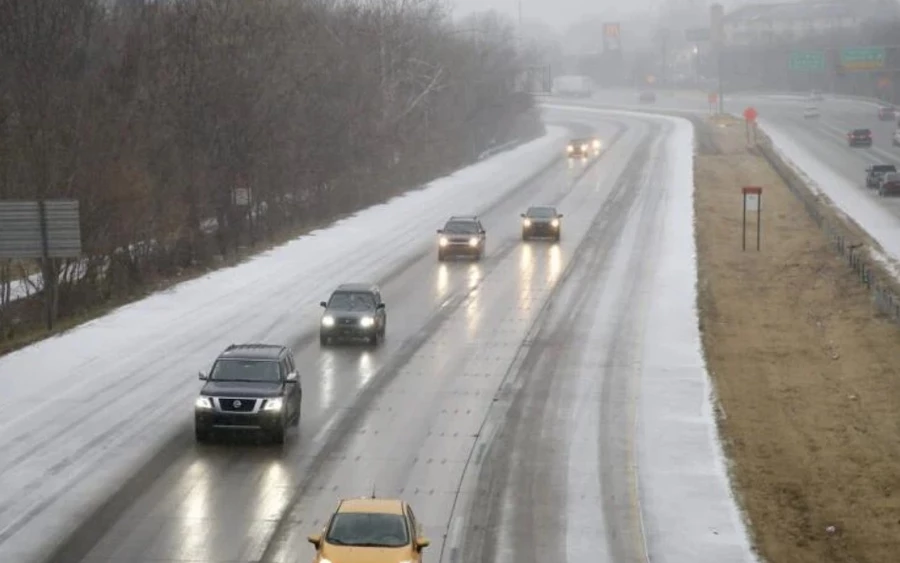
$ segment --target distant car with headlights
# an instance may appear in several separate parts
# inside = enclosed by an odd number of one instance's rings
[[[824,101],[824,96],[820,90],[815,90],[815,89],[810,92],[809,97],[810,101]]]
[[[362,498],[341,500],[333,514],[328,519],[321,533],[308,536],[308,541],[316,548],[314,563],[421,563],[424,549],[430,545],[430,541],[422,535],[422,528],[411,507],[400,499]]]
[[[847,133],[848,145],[851,147],[860,146],[871,147],[873,143],[872,134],[871,130],[866,128],[867,129],[855,129]]]
[[[549,206],[532,206],[527,209],[526,212],[521,214],[522,220],[522,240],[527,241],[534,238],[549,238],[559,242],[561,233],[561,219],[563,215],[557,211],[555,207]]]
[[[214,431],[223,430],[257,431],[268,435],[276,443],[283,443],[289,426],[298,426],[301,414],[302,388],[291,350],[283,345],[260,344],[231,344],[219,355],[208,374],[201,372],[199,378],[205,382],[195,403],[195,438],[197,442],[206,442]]]
[[[338,286],[327,301],[319,303],[324,310],[320,325],[320,344],[324,346],[336,341],[358,340],[362,339],[375,346],[386,336],[386,307],[378,287],[372,284],[356,283],[349,283]]]
[[[583,138],[571,139],[567,146],[567,153],[570,158],[586,158],[590,156],[598,154],[602,146],[600,139],[593,137]]]
[[[478,216],[451,216],[442,228],[437,230],[438,238],[438,261],[443,261],[450,257],[463,256],[480,260],[485,252],[486,240],[486,232]]]
[[[898,128],[894,133],[892,139],[892,146],[900,146],[900,128]]]
[[[897,112],[895,108],[887,106],[878,108],[878,119],[884,121],[893,121],[897,116]]]
[[[656,102],[656,94],[651,91],[644,91],[639,94],[639,101],[643,103],[651,103]]]
[[[819,118],[821,114],[818,107],[814,106],[809,106],[804,109],[803,116],[806,119],[815,118]]]

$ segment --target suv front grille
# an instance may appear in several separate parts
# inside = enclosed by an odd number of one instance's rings
[[[219,403],[221,410],[227,412],[252,412],[258,399],[236,398],[220,398]]]

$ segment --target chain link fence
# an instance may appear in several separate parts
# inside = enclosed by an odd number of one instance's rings
[[[827,210],[827,204],[820,200],[793,168],[777,153],[768,137],[760,131],[758,137],[758,150],[783,180],[790,190],[804,206],[808,214],[825,233],[834,249],[843,259],[856,276],[859,282],[869,289],[876,307],[880,312],[886,315],[895,323],[900,324],[900,297],[894,288],[899,284],[883,265],[874,260],[869,252],[870,247],[856,235],[840,220]]]

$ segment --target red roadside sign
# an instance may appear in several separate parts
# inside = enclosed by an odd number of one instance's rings
[[[712,92],[708,94],[708,103],[713,104],[717,103],[718,99],[718,94],[714,92]]]
[[[755,121],[758,116],[757,111],[752,107],[747,107],[743,113],[744,118],[749,122]]]

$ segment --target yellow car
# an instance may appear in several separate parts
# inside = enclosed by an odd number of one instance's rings
[[[307,538],[316,550],[315,563],[422,563],[422,550],[431,543],[421,535],[421,529],[410,506],[402,500],[372,498],[342,500],[321,534],[312,535]]]

